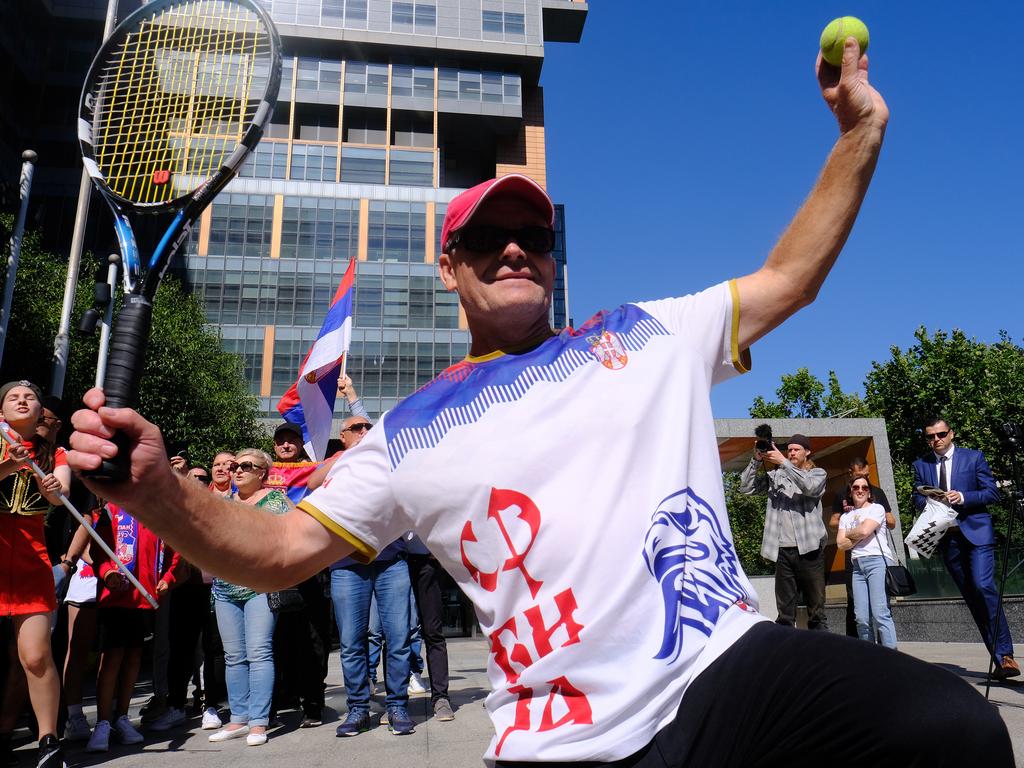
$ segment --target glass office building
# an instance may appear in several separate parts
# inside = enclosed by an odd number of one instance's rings
[[[518,171],[545,185],[543,94],[539,84],[545,42],[578,42],[587,12],[586,3],[569,0],[261,0],[276,22],[285,47],[283,82],[272,126],[243,171],[207,211],[190,246],[184,278],[204,304],[209,321],[221,327],[225,347],[243,356],[252,392],[259,397],[268,418],[276,418],[276,401],[293,382],[350,259],[356,259],[353,341],[347,369],[371,415],[378,415],[468,352],[468,332],[455,295],[445,292],[435,273],[441,225],[448,202],[466,188],[494,176]],[[556,256],[559,268],[551,321],[557,328],[567,324],[564,211],[558,206]]]

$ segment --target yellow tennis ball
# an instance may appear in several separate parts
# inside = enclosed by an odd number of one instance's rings
[[[860,56],[867,51],[869,43],[869,35],[868,28],[860,19],[850,16],[845,16],[834,19],[826,26],[821,35],[820,44],[823,58],[830,64],[841,67],[844,46],[846,38],[852,36],[856,38],[860,48]]]

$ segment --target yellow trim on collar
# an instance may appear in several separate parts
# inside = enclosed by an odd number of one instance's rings
[[[365,563],[369,563],[376,559],[378,553],[353,534],[349,532],[328,516],[306,500],[302,500],[295,506],[308,514],[331,532],[352,546],[355,550],[352,555],[353,559]]]
[[[512,354],[535,347],[552,337],[557,335],[557,332],[548,327],[547,333],[543,336],[532,339],[522,344],[505,349],[501,349],[479,356],[468,355],[464,358],[464,362],[478,363],[490,361],[501,357],[507,354]]]
[[[732,301],[732,315],[730,347],[731,353],[731,360],[738,373],[744,373],[749,372],[751,365],[750,349],[739,350],[740,300],[736,279],[730,279],[729,285]]]

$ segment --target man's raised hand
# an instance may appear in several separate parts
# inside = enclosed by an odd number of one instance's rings
[[[846,133],[859,125],[874,121],[879,129],[884,129],[889,117],[888,107],[882,97],[868,82],[868,56],[860,56],[860,48],[855,38],[848,37],[844,46],[842,66],[836,67],[826,63],[819,52],[816,64],[816,70],[823,97],[837,119],[841,133]]]

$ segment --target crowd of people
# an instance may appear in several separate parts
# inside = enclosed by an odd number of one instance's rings
[[[383,659],[385,712],[379,721],[397,735],[412,733],[416,727],[407,710],[409,694],[430,694],[434,717],[441,722],[455,719],[448,693],[448,659],[442,623],[440,567],[414,534],[402,535],[367,565],[345,558],[290,588],[267,593],[212,576],[191,564],[122,506],[92,496],[74,482],[58,437],[66,418],[62,404],[25,380],[0,387],[0,415],[18,444],[0,450],[0,489],[7,514],[0,514],[2,552],[0,622],[9,649],[0,717],[0,766],[10,763],[12,732],[29,699],[40,737],[38,765],[50,768],[62,766],[61,731],[65,742],[81,742],[87,752],[105,753],[112,743],[143,743],[146,730],[159,733],[186,726],[194,716],[212,743],[243,738],[250,747],[265,744],[279,710],[301,709],[301,729],[322,726],[333,614],[339,636],[349,715],[337,728],[337,736],[355,736],[371,728],[370,705]],[[334,462],[373,428],[348,376],[340,378],[339,391],[352,413],[340,429],[341,450],[322,463],[308,459],[299,427],[286,421],[275,430],[272,455],[257,447],[218,451],[208,466],[190,465],[183,451],[167,460],[174,473],[205,486],[213,494],[275,514],[284,514],[311,490],[321,485]],[[141,727],[128,716],[140,676],[144,644],[152,638],[152,696],[140,710]],[[91,526],[117,557],[113,561],[74,518],[64,517],[60,494],[87,501]],[[82,705],[95,651],[96,718],[91,725]],[[30,460],[40,465],[44,477],[33,477]]]
[[[955,522],[938,543],[938,550],[969,609],[992,660],[992,677],[1001,681],[1022,674],[1015,658],[1011,631],[999,599],[995,575],[995,532],[987,505],[1000,501],[993,475],[982,452],[954,446],[955,433],[944,418],[934,416],[921,426],[928,451],[913,464],[915,506],[919,512],[925,504],[924,488],[955,513]],[[755,446],[751,460],[741,473],[739,490],[744,493],[768,496],[761,555],[775,565],[775,593],[779,624],[795,626],[798,596],[802,594],[807,606],[807,628],[813,630],[828,630],[825,612],[825,552],[829,540],[822,504],[828,478],[826,471],[813,463],[811,439],[798,433],[780,445]],[[846,485],[835,493],[827,526],[834,531],[837,548],[846,554],[847,617],[846,634],[897,649],[896,629],[887,592],[886,568],[899,563],[891,533],[897,524],[885,492],[870,482],[871,467],[864,457],[856,457],[848,464]]]
[[[376,612],[384,639],[386,714],[394,734],[412,731],[406,706],[414,653],[408,641],[414,595],[426,628],[430,594],[421,588],[439,566],[409,570],[408,531],[413,530],[473,603],[490,645],[488,710],[495,732],[484,759],[497,767],[604,763],[633,768],[810,764],[898,766],[1013,765],[1011,739],[997,711],[957,675],[887,648],[826,632],[789,629],[795,583],[815,592],[825,526],[810,441],[792,437],[785,455],[775,447],[754,457],[774,465],[763,485],[753,463],[744,482],[770,496],[763,551],[779,560],[780,624],[757,613],[757,595],[738,562],[730,531],[709,394],[712,386],[750,368],[749,347],[813,299],[848,237],[878,160],[889,114],[882,96],[867,82],[867,63],[853,37],[846,39],[841,68],[817,62],[818,83],[840,134],[812,191],[759,270],[683,297],[628,303],[557,333],[549,324],[554,278],[554,205],[542,187],[524,175],[510,174],[470,188],[447,204],[437,265],[444,288],[458,292],[471,337],[470,356],[388,411],[379,430],[354,406],[341,439],[350,453],[317,478],[290,426],[274,435],[276,459],[251,449],[230,454],[228,486],[206,489],[190,478],[184,462],[170,469],[160,429],[130,409],[106,408],[102,390],[86,392],[65,459],[32,436],[0,464],[0,478],[22,479],[50,502],[66,485],[63,463],[85,474],[122,450],[133,471],[121,482],[83,482],[105,496],[112,540],[134,548],[119,557],[153,592],[175,594],[184,557],[216,574],[210,588],[223,651],[230,722],[214,722],[212,739],[264,744],[277,690],[290,690],[313,728],[322,699],[321,664],[310,663],[279,684],[273,648],[286,615],[300,616],[288,637],[317,647],[319,615],[306,596],[330,594],[340,628],[348,713],[337,733],[351,737],[366,729],[371,680],[369,628]],[[926,426],[930,450],[915,467],[917,477],[936,482],[961,519],[943,554],[984,635],[996,606],[989,598],[992,533],[987,467],[978,453],[952,447],[953,430],[941,420]],[[40,590],[32,614],[7,603],[40,732],[40,766],[55,767],[58,677],[49,650],[49,613],[55,605],[49,562],[43,575],[24,578]],[[837,537],[856,552],[854,601],[856,628],[881,626],[881,605],[872,599],[878,560],[887,550],[866,548],[885,523],[865,483],[853,481],[839,513]],[[97,623],[101,636],[111,627],[126,636],[99,644],[111,657],[105,684],[114,693],[102,711],[111,733],[121,733],[123,688],[135,671],[133,642],[155,613],[138,602]],[[3,414],[24,439],[39,423],[38,389],[16,381],[3,399]],[[428,647],[435,717],[450,719],[445,687]],[[1004,673],[1015,668],[1006,632],[984,637]],[[608,440],[608,403],[631,402],[627,427]],[[93,570],[105,594],[128,588],[93,555]],[[47,475],[35,482],[22,468],[29,454],[44,460]],[[180,687],[168,703],[164,724],[179,717]],[[143,525],[167,540],[155,555]],[[786,504],[798,494],[819,493],[816,503]],[[813,603],[814,626],[827,628],[820,603]],[[868,678],[899,682],[884,690],[864,683]]]

